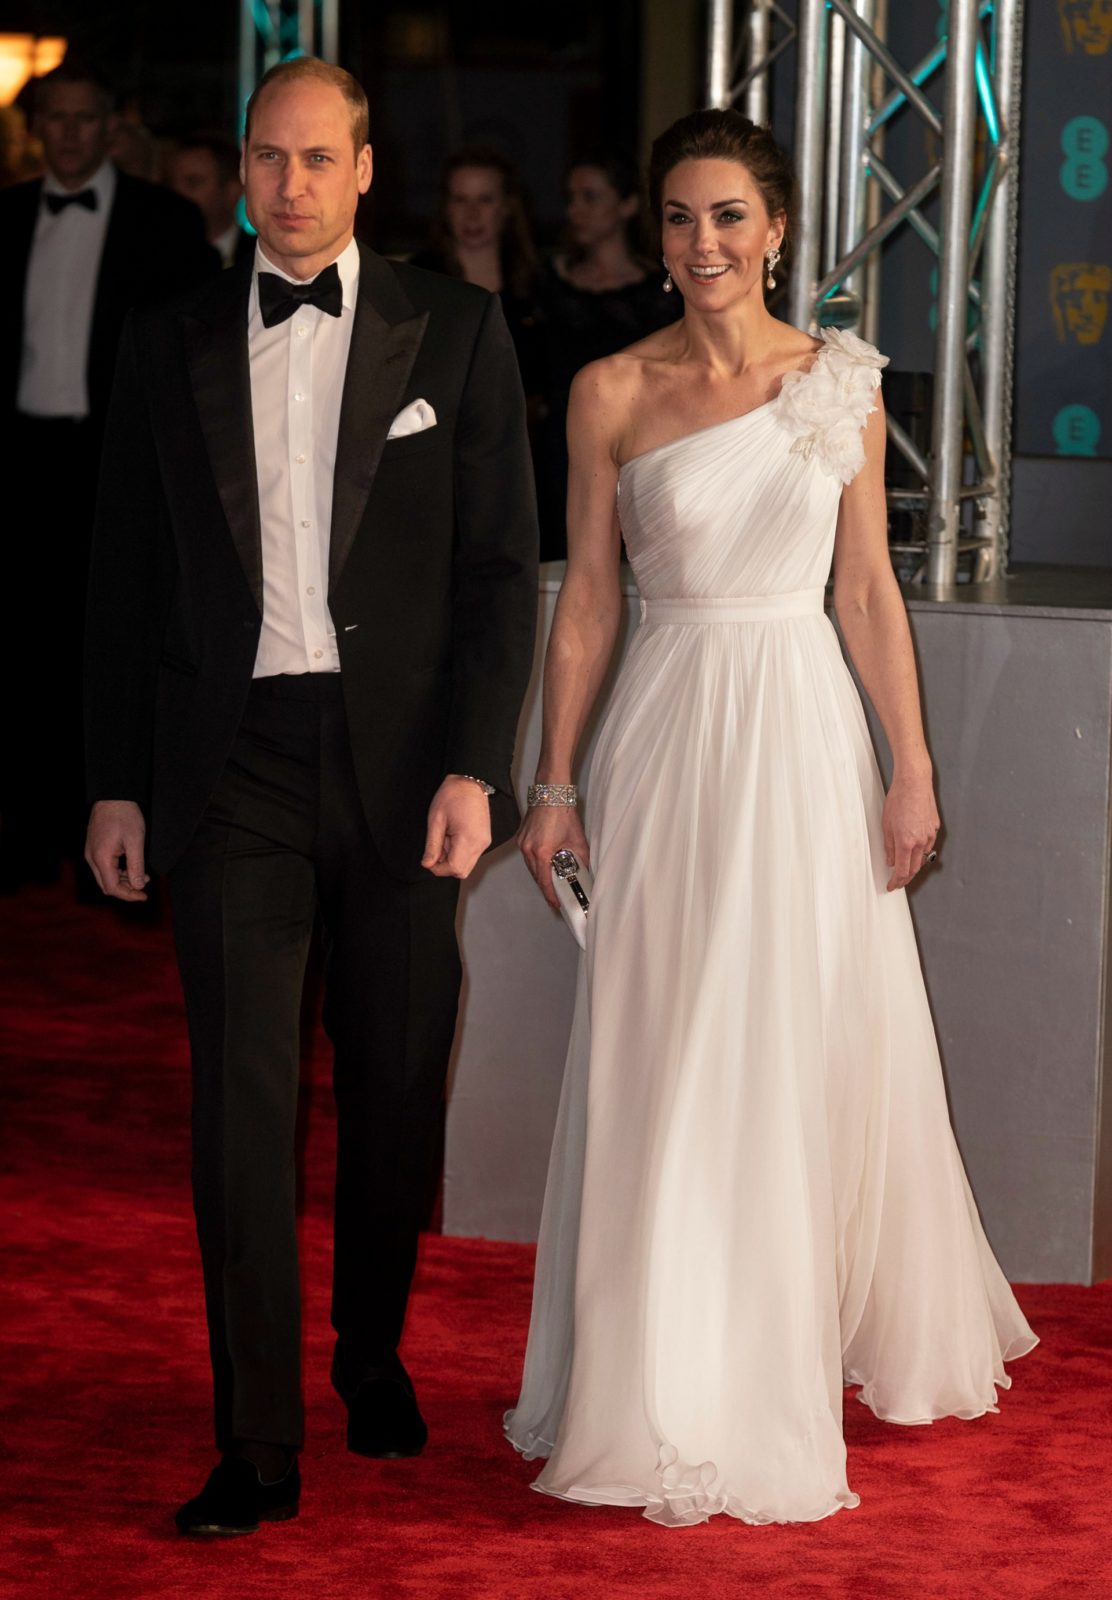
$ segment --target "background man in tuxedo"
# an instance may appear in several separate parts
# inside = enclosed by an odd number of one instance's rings
[[[457,1010],[460,971],[454,926],[459,880],[517,824],[509,763],[533,650],[537,534],[521,385],[497,297],[455,280],[388,262],[353,241],[356,202],[372,181],[366,100],[352,77],[320,62],[297,60],[268,72],[250,103],[243,156],[248,214],[260,237],[254,270],[229,273],[165,311],[135,316],[125,332],[106,442],[91,578],[87,664],[91,867],[107,894],[140,900],[150,866],[170,873],[175,930],[190,1026],[194,1077],[194,1194],[206,1290],[220,1465],[176,1519],[185,1533],[237,1533],[297,1512],[302,1431],[294,1191],[299,999],[316,907],[326,930],[326,1025],[333,1043],[339,1141],[335,1228],[333,1383],[348,1407],[348,1447],[371,1457],[416,1454],[427,1437],[409,1378],[397,1355]]]
[[[219,134],[199,132],[179,141],[166,162],[166,181],[176,193],[196,204],[203,215],[207,240],[218,253],[225,268],[254,258],[254,240],[239,224],[236,211],[243,191],[239,173],[239,150],[233,141]]]
[[[45,177],[0,191],[0,406],[9,484],[16,483],[33,515],[8,532],[9,622],[15,633],[13,659],[29,669],[8,679],[4,719],[10,750],[0,803],[4,819],[3,874],[11,885],[25,875],[48,877],[56,869],[59,851],[80,862],[85,810],[81,775],[80,662],[89,548],[101,439],[121,328],[128,309],[192,285],[217,268],[216,255],[205,245],[200,213],[176,195],[117,171],[107,156],[114,124],[111,93],[91,69],[68,61],[37,83],[35,121],[47,168]]]

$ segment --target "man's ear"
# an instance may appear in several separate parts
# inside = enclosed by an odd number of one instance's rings
[[[364,194],[370,189],[373,175],[373,152],[370,144],[365,144],[359,152],[356,158],[356,167],[359,193]]]

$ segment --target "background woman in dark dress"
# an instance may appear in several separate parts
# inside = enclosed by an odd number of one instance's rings
[[[566,174],[566,246],[546,267],[541,277],[538,298],[542,319],[543,405],[536,450],[542,560],[562,559],[566,554],[567,449],[565,433],[568,396],[573,376],[588,362],[610,355],[676,319],[683,313],[680,297],[663,292],[664,270],[648,252],[644,234],[640,173],[635,160],[619,152],[599,152],[575,161]]]
[[[411,264],[461,278],[499,294],[517,354],[526,395],[533,403],[540,383],[536,304],[538,260],[527,215],[521,181],[512,163],[496,147],[473,145],[462,149],[448,159],[441,173],[439,209],[426,247],[411,257]]]

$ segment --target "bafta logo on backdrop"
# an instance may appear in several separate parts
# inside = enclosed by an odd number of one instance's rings
[[[1112,44],[1112,0],[1058,0],[1058,10],[1067,54],[1076,51],[1093,56],[1106,54]]]
[[[1059,342],[1090,346],[1098,344],[1101,340],[1107,323],[1109,296],[1112,291],[1112,266],[1105,263],[1060,263],[1051,270],[1049,290],[1054,322]]]

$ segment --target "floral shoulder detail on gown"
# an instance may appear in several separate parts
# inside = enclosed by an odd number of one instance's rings
[[[822,470],[848,484],[865,462],[862,430],[869,415],[876,409],[872,399],[880,383],[880,371],[889,361],[870,344],[845,330],[823,329],[823,345],[809,370],[786,373],[774,407],[778,420],[794,438],[791,451],[817,460]]]

